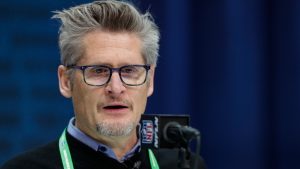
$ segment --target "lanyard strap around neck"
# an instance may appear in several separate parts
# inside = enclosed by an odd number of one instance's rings
[[[74,168],[70,152],[66,137],[66,129],[65,129],[62,134],[59,140],[59,147],[60,155],[62,160],[63,166],[64,169],[74,169]],[[148,149],[148,153],[150,161],[151,169],[159,169],[159,166],[155,157],[154,154],[151,149]]]
[[[66,129],[65,129],[62,134],[59,140],[59,146],[60,154],[62,161],[64,169],[74,169],[72,160],[71,155],[70,153],[68,144],[66,138]]]
[[[148,149],[148,152],[150,160],[151,169],[159,169],[159,166],[155,157],[154,154],[151,149]]]

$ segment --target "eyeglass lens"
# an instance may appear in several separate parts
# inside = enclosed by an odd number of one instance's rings
[[[110,80],[112,72],[114,71],[118,71],[122,82],[128,85],[139,85],[144,83],[146,79],[147,74],[147,70],[144,66],[138,65],[128,65],[130,66],[126,66],[119,68],[112,68],[104,66],[91,66],[86,68],[84,72],[84,76],[86,84],[94,85],[98,86],[106,84]]]

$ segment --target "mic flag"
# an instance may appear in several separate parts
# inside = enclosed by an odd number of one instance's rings
[[[157,149],[162,148],[174,148],[177,146],[173,144],[170,144],[170,141],[165,139],[167,138],[164,136],[165,130],[164,132],[166,126],[170,126],[168,125],[174,123],[181,125],[182,126],[189,126],[190,119],[190,115],[181,115],[161,114],[143,114],[141,117],[140,124],[141,128],[140,129],[141,144],[143,148]]]

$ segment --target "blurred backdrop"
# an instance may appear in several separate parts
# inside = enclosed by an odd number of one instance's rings
[[[150,10],[159,26],[162,34],[160,56],[156,74],[154,95],[150,98],[146,113],[190,114],[192,126],[200,130],[202,134],[202,146],[201,153],[206,162],[209,169],[299,169],[300,143],[300,1],[295,0],[158,0],[133,0],[143,11]],[[0,1],[0,164],[18,153],[48,142],[58,137],[66,126],[73,113],[71,102],[60,95],[58,88],[56,70],[59,63],[59,51],[57,43],[58,22],[50,19],[53,10],[62,9],[89,1],[86,0],[44,0],[38,1],[18,0]]]

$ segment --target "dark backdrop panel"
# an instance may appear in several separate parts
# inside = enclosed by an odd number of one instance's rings
[[[162,34],[160,56],[155,78],[155,90],[154,95],[150,97],[146,113],[181,114],[191,114],[191,125],[202,132],[202,148],[201,153],[210,169],[299,169],[300,134],[300,65],[300,1],[290,0],[167,0],[160,1],[150,0],[133,0],[143,11],[150,10],[159,26]],[[60,95],[58,90],[56,70],[59,63],[59,55],[57,41],[58,23],[50,19],[52,11],[89,1],[83,0],[54,0],[32,1],[11,0],[0,2],[0,74],[1,78],[0,91],[0,164],[18,153],[40,145],[57,138],[66,126],[69,119],[73,114],[71,102]]]

